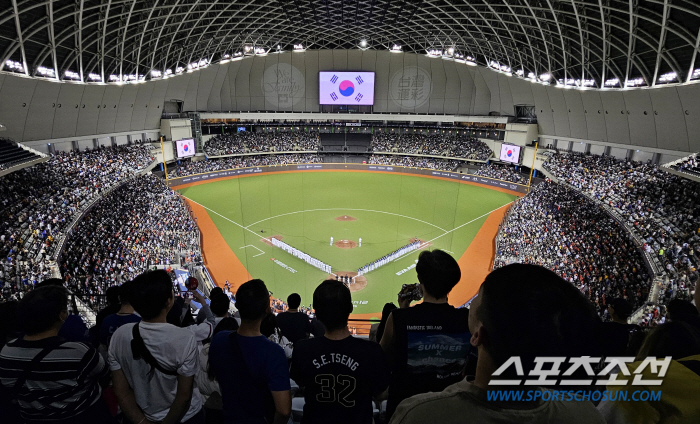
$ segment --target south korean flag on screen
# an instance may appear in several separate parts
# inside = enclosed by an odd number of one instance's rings
[[[374,72],[320,72],[319,77],[319,103],[325,105],[329,104],[338,105],[373,105],[374,99]]]

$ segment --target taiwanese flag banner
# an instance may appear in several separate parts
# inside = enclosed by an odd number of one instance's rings
[[[373,105],[374,101],[374,86],[375,76],[374,72],[319,72],[319,104],[325,104],[348,105]]]

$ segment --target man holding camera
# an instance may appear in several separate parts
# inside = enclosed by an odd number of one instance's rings
[[[380,344],[389,357],[392,371],[387,410],[387,422],[399,403],[408,397],[421,393],[442,391],[448,386],[461,380],[470,345],[470,335],[468,325],[468,310],[455,308],[448,304],[448,294],[461,278],[461,272],[458,264],[450,255],[440,250],[421,252],[416,268],[423,303],[409,308],[411,301],[420,299],[420,295],[412,292],[399,294],[400,309],[394,310],[388,318],[385,331]]]

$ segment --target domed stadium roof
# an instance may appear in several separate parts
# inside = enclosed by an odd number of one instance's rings
[[[684,83],[700,77],[700,65],[696,59],[700,41],[700,5],[694,0],[476,0],[469,1],[443,0],[332,0],[226,1],[204,0],[77,0],[73,1],[3,0],[0,16],[0,50],[3,55],[3,70],[32,76],[88,82],[133,81],[158,78],[240,55],[263,54],[300,49],[339,49],[370,48],[429,54],[474,63],[526,78],[565,85],[596,87],[652,86],[665,83]]]

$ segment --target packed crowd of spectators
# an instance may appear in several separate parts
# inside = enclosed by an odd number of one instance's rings
[[[162,270],[148,271],[116,287],[117,302],[99,312],[103,319],[89,332],[80,318],[68,313],[69,298],[61,280],[45,280],[19,302],[0,302],[0,401],[4,424],[51,422],[78,424],[154,423],[173,424],[276,423],[365,423],[416,424],[429,422],[462,424],[466,417],[478,423],[541,422],[584,424],[643,423],[662,415],[677,423],[700,421],[697,405],[700,378],[692,371],[700,365],[700,311],[690,302],[677,300],[668,305],[667,318],[646,329],[625,322],[632,308],[623,298],[608,299],[606,312],[613,321],[602,322],[590,300],[570,283],[548,269],[533,264],[512,264],[498,268],[485,277],[468,309],[454,308],[446,300],[463,275],[458,262],[443,250],[422,251],[415,268],[420,287],[419,304],[413,292],[397,298],[398,305],[386,304],[374,338],[355,338],[348,321],[354,306],[349,288],[337,280],[322,281],[313,291],[314,318],[301,309],[301,297],[294,292],[287,299],[288,310],[277,314],[272,311],[268,286],[257,278],[241,284],[235,292],[236,313],[230,314],[230,298],[219,288],[212,289],[209,302],[194,290],[190,295],[202,306],[194,317],[190,301],[173,292],[173,276]],[[642,400],[648,389],[629,383],[644,371],[644,381],[664,377],[656,387],[662,398]],[[556,380],[534,379],[551,357],[565,357]],[[560,396],[543,395],[526,402],[513,402],[510,397],[526,390],[552,394],[554,384],[566,385]],[[508,395],[485,399],[499,379],[510,382],[497,387]],[[615,393],[601,400],[578,393],[606,392]],[[650,320],[659,313],[650,309]]]
[[[84,207],[104,192],[148,165],[154,160],[150,145],[133,145],[81,151],[61,152],[52,155],[50,161],[0,177],[0,270],[0,297],[7,298],[28,287],[49,274],[49,264],[56,242],[64,236],[65,229]]]
[[[516,170],[514,166],[495,164],[483,164],[475,173],[474,175],[497,179],[520,184],[525,184],[527,181],[527,177]]]
[[[670,166],[670,168],[678,171],[687,173],[691,174],[695,176],[700,176],[700,160],[698,160],[697,153],[693,155],[688,157],[681,161]]]
[[[87,299],[92,295],[103,295],[109,286],[130,280],[153,265],[185,264],[189,262],[201,262],[197,224],[192,218],[184,201],[159,178],[153,175],[145,175],[136,178],[105,196],[80,220],[69,235],[60,265],[61,272],[70,290],[83,295]]]
[[[611,207],[628,222],[645,242],[644,250],[657,256],[672,282],[678,283],[697,280],[700,248],[700,184],[662,171],[656,165],[617,159],[611,156],[603,156],[572,153],[555,155],[543,165],[553,176]]]
[[[454,171],[459,165],[459,161],[455,160],[440,159],[434,158],[429,158],[417,156],[403,156],[393,155],[371,154],[367,163],[371,164],[397,166],[413,167],[449,171]]]
[[[320,144],[320,140],[318,131],[286,131],[262,132],[243,131],[238,133],[217,135],[213,137],[205,143],[204,147],[205,153],[209,156],[215,156],[245,153],[277,151],[318,151]]]
[[[323,161],[317,154],[284,154],[282,155],[263,155],[241,156],[211,159],[199,161],[182,161],[178,167],[169,171],[169,177],[173,178],[196,174],[230,169],[260,166],[266,166],[292,164],[319,163]]]
[[[554,183],[545,181],[537,186],[527,195],[516,202],[511,208],[497,240],[497,257],[494,265],[498,267],[514,262],[537,264],[552,270],[566,280],[571,282],[597,305],[601,314],[605,312],[606,299],[625,298],[636,308],[646,301],[650,287],[651,281],[641,254],[625,229],[597,205],[575,191]]]
[[[474,138],[458,134],[423,134],[392,132],[378,132],[373,134],[372,149],[376,152],[392,152],[456,157],[479,160],[487,160],[492,154],[491,149],[484,143]]]

